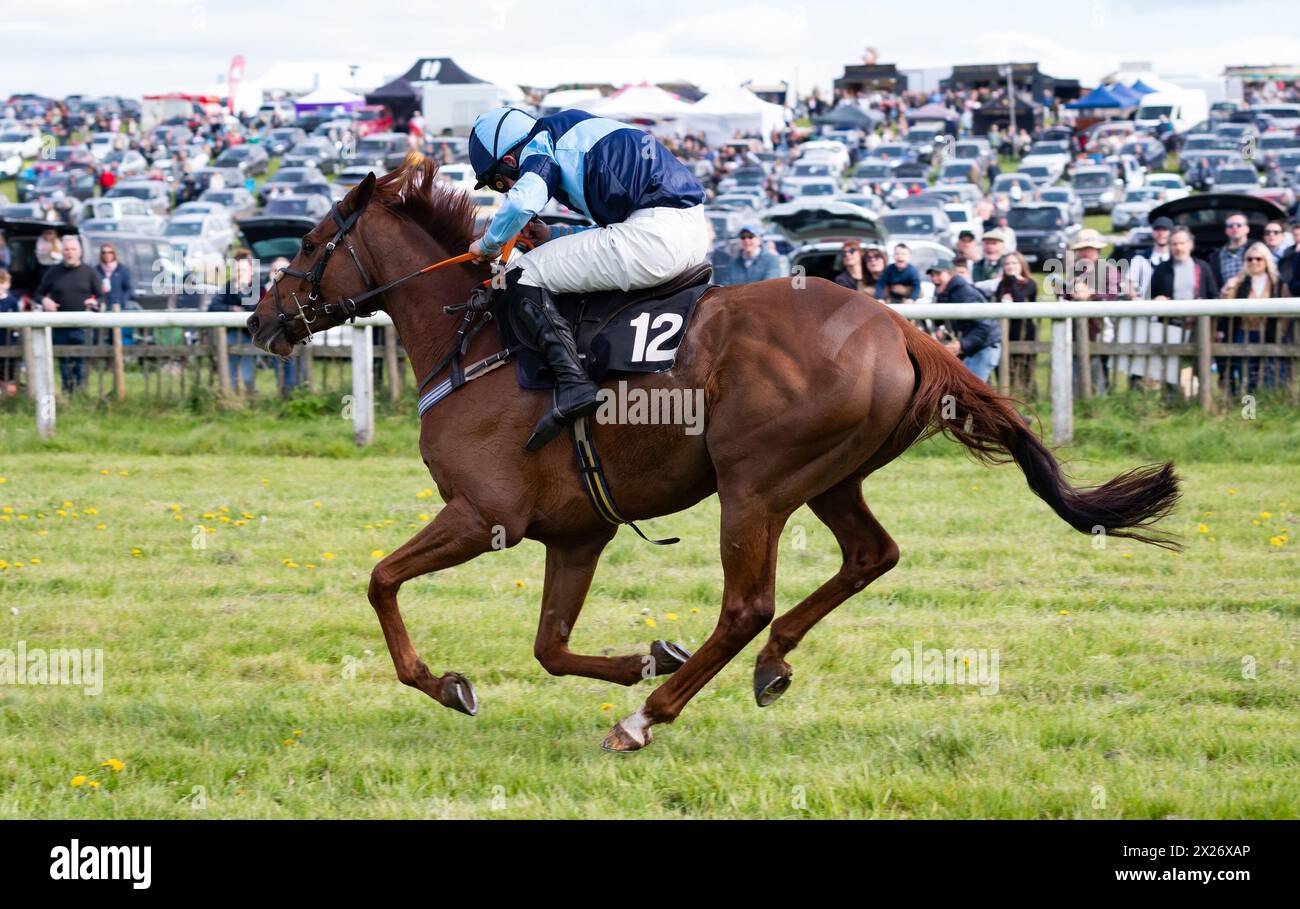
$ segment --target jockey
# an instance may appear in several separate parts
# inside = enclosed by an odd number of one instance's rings
[[[574,420],[596,412],[598,389],[580,364],[571,328],[555,306],[550,294],[646,288],[659,285],[706,261],[709,248],[709,226],[703,210],[704,190],[683,164],[651,135],[633,126],[570,109],[538,119],[516,108],[497,108],[478,117],[469,140],[470,161],[478,180],[476,190],[486,185],[506,196],[502,206],[469,251],[481,259],[496,258],[504,244],[527,226],[524,236],[537,246],[517,259],[505,276],[507,305],[514,305],[530,341],[542,353],[555,379],[554,406],[538,423],[525,446],[530,452],[540,449]],[[534,218],[552,197],[593,219],[595,227],[549,226]]]

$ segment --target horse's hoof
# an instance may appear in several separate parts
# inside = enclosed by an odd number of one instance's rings
[[[755,675],[754,690],[757,704],[760,708],[769,706],[777,700],[790,686],[792,679],[789,669],[780,665],[756,669]]]
[[[471,716],[476,716],[479,704],[476,694],[470,681],[458,673],[450,672],[441,678],[442,686],[439,701],[445,706]]]
[[[656,639],[650,647],[650,654],[654,661],[655,675],[664,675],[673,673],[683,665],[693,654],[678,644]]]
[[[622,753],[636,751],[650,744],[652,740],[650,728],[639,710],[637,712],[619,722],[605,738],[601,746],[605,751]]]

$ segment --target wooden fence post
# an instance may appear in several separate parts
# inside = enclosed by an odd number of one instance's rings
[[[1073,358],[1072,353],[1073,327],[1071,319],[1052,319],[1051,356],[1051,393],[1053,413],[1053,444],[1066,444],[1072,440],[1073,426],[1072,414],[1073,402]]]
[[[1200,402],[1203,409],[1208,412],[1213,410],[1213,383],[1211,350],[1212,340],[1212,316],[1197,316],[1197,347],[1199,394]]]
[[[352,329],[352,411],[355,443],[359,446],[371,445],[374,435],[374,385],[373,340],[370,326],[354,325]]]
[[[32,335],[34,330],[29,327],[21,327],[20,332],[24,367],[26,374],[27,397],[35,402],[37,395],[35,373],[35,366]]]
[[[218,383],[221,396],[230,396],[232,392],[232,379],[230,367],[229,347],[226,327],[217,327],[211,330],[215,331]]]
[[[392,403],[396,403],[400,399],[401,391],[401,375],[398,364],[396,331],[394,326],[385,327],[384,336],[384,351],[385,371],[387,375],[388,383],[389,398]]]
[[[999,321],[1001,339],[1001,356],[998,369],[998,389],[1001,394],[1006,395],[1011,393],[1011,355],[1009,350],[1010,340],[1010,319],[1002,317]]]
[[[1080,369],[1079,370],[1080,381],[1079,388],[1081,397],[1088,398],[1093,396],[1091,368],[1090,339],[1088,333],[1088,320],[1085,316],[1074,320],[1074,326],[1077,336],[1077,346]]]
[[[55,429],[56,401],[54,388],[52,327],[37,328],[32,334],[33,358],[33,368],[30,377],[35,390],[37,431],[40,439],[44,441],[52,437]]]
[[[124,357],[123,334],[121,327],[114,327],[111,331],[111,339],[113,351],[113,377],[115,396],[118,401],[124,401],[126,397],[124,366]],[[112,312],[119,314],[122,310],[121,304],[112,304]]]

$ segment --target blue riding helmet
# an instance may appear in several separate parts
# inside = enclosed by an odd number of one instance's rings
[[[536,118],[519,109],[511,107],[502,107],[488,111],[477,118],[469,139],[469,157],[477,179],[475,190],[489,184],[500,193],[506,189],[501,177],[517,177],[517,172],[511,173],[509,168],[502,169],[499,159],[526,139],[536,123]]]

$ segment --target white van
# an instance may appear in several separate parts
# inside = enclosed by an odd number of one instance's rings
[[[1208,99],[1203,89],[1188,89],[1175,92],[1155,92],[1144,97],[1134,120],[1136,127],[1141,130],[1153,131],[1159,124],[1162,116],[1167,117],[1172,124],[1175,132],[1181,133],[1207,119],[1209,115]]]

